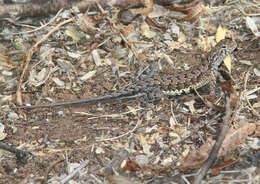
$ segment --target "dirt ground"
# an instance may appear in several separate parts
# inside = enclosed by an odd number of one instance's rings
[[[22,69],[22,64],[27,52],[37,41],[65,19],[61,14],[48,26],[38,31],[28,34],[13,35],[8,33],[29,31],[27,27],[13,24],[6,20],[1,20],[2,33],[7,33],[1,37],[1,53],[16,64],[12,69],[1,66],[0,91],[0,117],[2,142],[30,153],[26,163],[22,163],[14,154],[4,150],[0,150],[0,183],[58,183],[83,161],[88,163],[69,183],[185,183],[193,181],[192,177],[198,169],[186,168],[181,170],[178,166],[183,164],[182,159],[194,150],[198,150],[209,138],[217,139],[223,120],[224,112],[220,112],[205,105],[195,93],[165,98],[156,103],[140,106],[140,99],[102,102],[61,107],[32,109],[33,110],[18,109],[16,92]],[[158,64],[170,70],[180,72],[201,63],[205,53],[211,48],[205,44],[214,40],[219,24],[227,29],[226,37],[233,37],[239,46],[231,55],[231,72],[232,84],[237,92],[239,106],[232,112],[237,115],[230,126],[238,130],[241,122],[257,125],[252,135],[242,134],[241,143],[234,143],[230,140],[232,145],[225,155],[218,157],[213,167],[218,170],[207,175],[203,182],[214,183],[260,183],[259,118],[260,80],[259,76],[260,64],[260,42],[250,30],[242,13],[227,5],[219,5],[207,10],[209,14],[204,14],[194,23],[173,19],[171,10],[163,9],[169,13],[156,15],[153,20],[165,26],[165,30],[148,25],[147,34],[142,28],[144,21],[140,16],[125,27],[116,16],[116,9],[108,9],[106,16],[97,11],[98,16],[94,19],[91,15],[87,20],[92,22],[91,26],[99,29],[99,33],[82,32],[75,22],[71,22],[58,29],[53,35],[40,45],[32,57],[21,89],[23,104],[42,104],[82,99],[109,93],[128,85],[135,77],[139,71],[153,64]],[[41,22],[48,22],[53,16],[40,19],[33,18],[29,23],[35,27]],[[208,86],[197,91],[202,95],[210,93]],[[88,35],[77,41],[71,34],[83,34]],[[114,163],[117,157],[122,157],[120,162]],[[174,32],[176,28],[180,29],[179,35]],[[226,106],[223,98],[220,105]],[[112,165],[116,171],[111,172]],[[156,6],[154,9],[164,8]],[[24,26],[28,23],[21,22]]]

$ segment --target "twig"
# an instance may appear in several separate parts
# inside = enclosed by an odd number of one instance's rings
[[[27,162],[27,161],[29,153],[28,153],[24,151],[11,146],[5,144],[1,142],[0,143],[0,149],[2,149],[10,152],[15,154],[18,161],[19,160],[21,163],[26,164]]]
[[[238,10],[245,16],[260,16],[260,14],[249,14],[245,12],[245,11],[240,8],[236,6],[233,6],[234,8]]]
[[[77,114],[87,116],[94,116],[92,117],[87,118],[90,119],[107,118],[112,118],[125,119],[125,118],[124,114],[125,115],[137,112],[144,109],[145,108],[137,108],[139,109],[135,109],[121,113],[117,114],[109,114],[99,115],[90,113],[82,112],[74,112],[74,114]]]
[[[139,119],[137,122],[135,127],[131,130],[126,133],[116,137],[104,139],[99,140],[95,140],[98,142],[107,141],[112,141],[118,139],[127,135],[133,132],[137,129],[138,125],[141,124],[142,120]]]
[[[75,18],[71,18],[71,19],[66,20],[63,22],[59,24],[54,28],[39,41],[29,50],[26,57],[26,61],[21,75],[20,78],[19,83],[17,89],[16,96],[17,94],[17,103],[18,105],[22,105],[22,96],[21,87],[26,73],[31,60],[32,56],[34,53],[43,42],[45,41],[55,32],[62,26],[75,20],[73,19]]]
[[[229,97],[227,95],[226,100],[226,114],[223,120],[223,124],[224,123],[221,129],[221,131],[214,146],[211,151],[208,158],[205,162],[201,168],[197,173],[197,175],[195,178],[194,184],[200,184],[202,179],[203,179],[209,169],[214,162],[217,157],[219,150],[220,149],[226,134],[228,129],[231,117],[232,112],[231,107],[231,101]]]
[[[0,54],[0,60],[4,62],[0,62],[0,64],[1,66],[11,68],[11,69],[18,68],[18,65],[6,56],[2,54]]]
[[[70,174],[60,181],[60,184],[64,184],[68,182],[70,180],[82,169],[88,165],[89,161],[90,160],[86,160],[80,164],[80,166],[73,170]]]

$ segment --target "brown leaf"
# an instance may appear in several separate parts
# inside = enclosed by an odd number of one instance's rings
[[[130,24],[126,26],[123,26],[120,30],[121,33],[126,37],[131,33],[134,31],[134,26],[131,24]]]
[[[186,5],[187,6],[177,7],[170,7],[169,9],[174,11],[181,12],[185,14],[189,14],[188,13],[192,8],[198,4],[200,4],[200,2],[199,1],[195,1],[193,2],[192,2]]]
[[[256,128],[256,125],[252,123],[244,122],[241,121],[239,124],[239,128],[236,130],[232,128],[229,129],[227,134],[226,135],[222,145],[218,154],[218,157],[223,156],[224,156],[229,153],[233,150],[239,145],[244,143],[248,135],[253,134]],[[208,157],[209,154],[215,143],[215,140],[210,139],[209,137],[205,144],[201,146],[198,150],[195,150],[191,152],[181,161],[181,165],[178,167],[182,170],[200,168],[201,166]]]
[[[193,22],[197,20],[199,16],[205,13],[206,11],[205,7],[202,5],[201,5],[199,1],[193,1],[195,2],[190,2],[192,3],[185,5],[187,6],[179,7],[171,7],[170,10],[181,12],[185,14],[187,15],[181,19],[189,22]]]
[[[135,172],[140,170],[140,167],[136,161],[132,161],[131,160],[127,161],[123,169],[126,171],[128,171]]]
[[[256,126],[255,124],[246,122],[244,121],[240,121],[238,124],[239,128],[238,129],[230,128],[227,133],[224,140],[219,152],[218,156],[223,156],[227,154],[231,151],[235,149],[238,145],[243,144],[248,136],[255,132]]]
[[[209,138],[205,144],[201,146],[198,150],[191,151],[187,156],[182,159],[181,164],[178,168],[182,170],[191,169],[200,168],[201,165],[205,162],[208,157],[208,155],[210,151],[215,143],[215,141],[210,138]]]
[[[141,0],[141,2],[144,6],[144,8],[134,9],[131,10],[132,13],[137,14],[142,14],[146,16],[152,11],[153,7],[153,0]]]

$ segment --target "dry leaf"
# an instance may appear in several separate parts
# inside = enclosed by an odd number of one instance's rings
[[[99,52],[97,49],[94,49],[91,53],[92,56],[95,64],[97,65],[95,66],[101,66],[102,64],[102,63]]]
[[[255,108],[260,108],[260,102],[256,102],[258,103],[254,103],[253,106]]]
[[[153,7],[153,0],[141,0],[142,5],[143,3],[144,8],[132,9],[131,12],[135,14],[142,14],[146,16],[152,11]]]
[[[205,162],[208,157],[208,155],[213,146],[215,142],[215,141],[210,138],[211,139],[208,139],[206,143],[199,148],[198,150],[194,150],[192,151],[185,157],[181,160],[181,164],[178,168],[182,170],[183,171],[187,169],[191,169],[200,168],[203,163]]]
[[[4,140],[7,135],[8,134],[4,132],[5,127],[4,124],[0,123],[0,141]]]
[[[241,121],[237,124],[239,124],[239,128],[237,129],[236,130],[231,127],[228,131],[226,135],[220,150],[218,156],[223,156],[227,154],[231,151],[235,149],[238,145],[243,144],[248,136],[255,132],[256,126],[255,124],[246,122],[245,121]]]
[[[253,70],[256,76],[259,77],[260,77],[260,70],[256,68],[253,69]]]
[[[131,24],[130,24],[126,26],[123,26],[120,30],[120,31],[125,37],[129,37],[127,36],[134,31],[134,26]]]
[[[251,17],[246,17],[246,24],[252,32],[256,37],[260,36],[260,32],[259,32],[256,24],[254,20],[255,19],[249,18]]]
[[[85,81],[89,79],[95,75],[96,74],[96,70],[92,70],[94,71],[90,71],[82,76],[80,78],[81,81]]]
[[[152,38],[156,36],[156,33],[150,30],[149,25],[145,22],[143,22],[140,29],[141,29],[142,35],[148,38]]]
[[[53,77],[52,79],[55,83],[57,85],[61,87],[64,87],[65,82],[58,78],[57,77]]]
[[[222,145],[218,154],[218,157],[227,155],[228,153],[232,151],[239,145],[244,143],[247,137],[255,131],[256,127],[256,125],[252,123],[244,122],[241,121],[239,124],[240,125],[238,129],[236,130],[232,128],[229,129],[226,135]],[[209,154],[215,143],[215,141],[210,138],[209,138],[204,145],[203,145],[197,150],[195,150],[189,153],[186,157],[182,159],[181,164],[179,167],[182,170],[200,168],[201,166],[208,157]]]
[[[136,161],[132,161],[131,160],[127,161],[123,169],[126,171],[128,171],[135,172],[140,170],[140,167]]]
[[[190,2],[192,3],[185,5],[187,6],[179,7],[171,7],[170,10],[181,12],[185,14],[187,15],[181,19],[189,22],[193,22],[197,20],[199,16],[205,13],[206,11],[205,7],[198,1],[193,1],[195,2]]]
[[[142,134],[139,134],[138,136],[140,143],[141,144],[143,148],[143,152],[148,155],[149,155],[153,154],[150,152],[151,145],[148,144],[145,138]]]
[[[220,24],[218,28],[217,27],[216,38],[216,42],[220,42],[218,41],[225,39],[226,35],[227,29],[222,27]]]
[[[71,37],[74,41],[78,41],[82,39],[82,38],[86,36],[84,34],[80,34],[77,30],[73,28],[70,28],[66,30],[65,33],[67,36]]]
[[[111,184],[133,184],[133,183],[129,178],[119,175],[109,175],[108,177],[107,175],[107,179],[110,183]]]

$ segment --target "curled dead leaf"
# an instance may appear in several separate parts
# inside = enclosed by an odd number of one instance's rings
[[[185,6],[181,7],[171,7],[170,10],[171,10],[184,13],[185,15],[186,13],[186,16],[182,18],[182,20],[190,22],[195,22],[198,18],[200,16],[206,12],[206,10],[204,6],[198,1],[195,1],[190,3]]]

